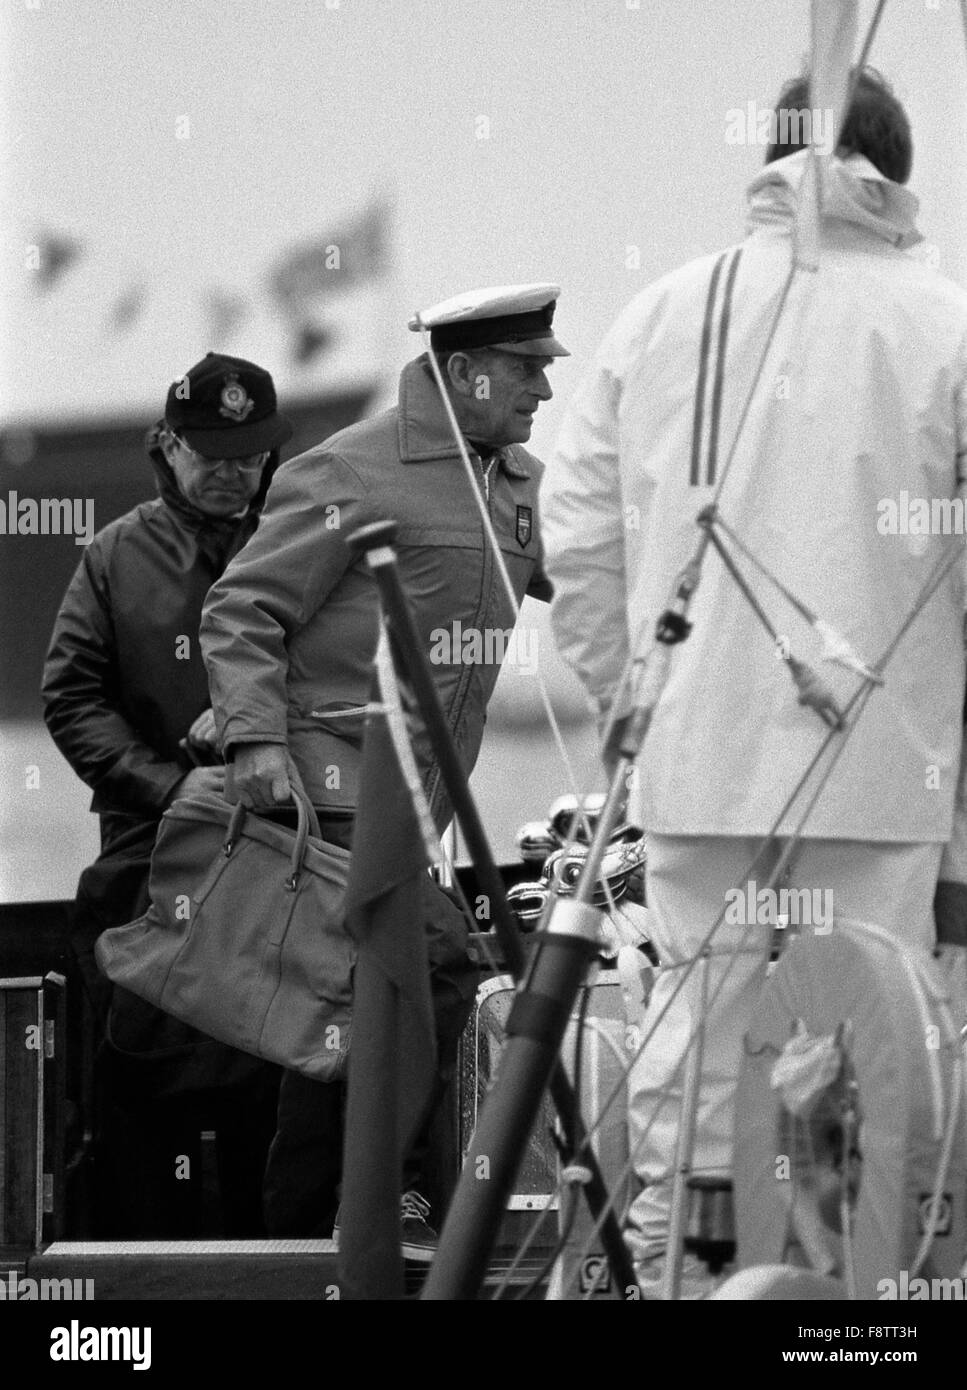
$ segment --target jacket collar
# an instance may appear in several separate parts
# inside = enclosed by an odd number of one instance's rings
[[[920,206],[917,198],[906,188],[886,178],[863,156],[854,154],[843,158],[833,156],[828,160],[826,185],[823,198],[823,218],[844,221],[867,231],[903,250],[924,239],[914,223]],[[796,219],[800,186],[806,170],[809,152],[801,151],[769,164],[753,181],[748,188],[749,208],[748,227],[750,232],[764,226],[791,226]]]
[[[401,374],[398,405],[398,428],[400,460],[404,463],[414,463],[445,458],[459,459],[459,455],[450,425],[434,379],[426,367],[426,353],[405,366]],[[510,476],[525,479],[530,477],[525,452],[515,445],[509,445],[499,450],[500,465]]]

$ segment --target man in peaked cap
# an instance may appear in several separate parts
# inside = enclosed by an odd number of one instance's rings
[[[291,754],[330,841],[349,847],[357,795],[365,710],[370,694],[379,615],[378,593],[366,563],[350,553],[343,538],[365,523],[392,518],[398,523],[398,566],[467,775],[479,754],[487,705],[500,671],[494,643],[480,642],[469,660],[462,646],[443,661],[431,655],[434,631],[507,632],[514,620],[426,354],[404,367],[396,407],[340,432],[291,462],[275,477],[257,534],[213,589],[205,608],[201,635],[220,739],[240,799],[269,814],[290,801],[286,754]],[[550,328],[559,286],[542,284],[475,291],[443,302],[413,319],[410,328],[426,327],[519,603],[525,595],[550,598],[537,519],[537,492],[542,466],[526,449],[535,412],[552,395],[546,372],[554,357],[567,354]],[[280,1093],[279,1124],[266,1179],[266,1216],[273,1236],[327,1236],[333,1227],[340,1167],[343,1088],[287,1072]],[[477,975],[467,953],[464,914],[427,879],[427,932],[442,1088],[474,996]],[[404,1174],[403,1251],[417,1259],[433,1253],[427,1203],[416,1191],[416,1157]],[[430,806],[441,831],[452,813],[428,748],[416,748]]]
[[[225,1235],[261,1235],[261,1178],[274,1123],[278,1070],[206,1038],[103,979],[94,964],[93,945],[102,930],[136,919],[146,909],[149,861],[161,815],[176,797],[225,786],[197,633],[208,588],[255,530],[269,482],[293,427],[278,411],[272,376],[250,361],[209,353],[170,386],[163,418],[148,433],[147,450],[159,495],[102,528],[88,546],[66,593],[55,624],[43,678],[44,713],[50,733],[77,775],[92,788],[101,831],[101,855],[80,877],[73,944],[100,1022],[109,1012],[109,1028],[95,1066],[98,1100],[94,1118],[98,1232],[106,1236],[169,1238],[201,1234],[201,1131],[216,1129]],[[176,1160],[183,1155],[192,1160],[187,1177],[176,1175]],[[195,1097],[201,1081],[209,1083],[204,1111]]]

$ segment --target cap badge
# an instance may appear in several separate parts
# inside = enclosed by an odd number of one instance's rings
[[[227,378],[221,392],[219,414],[239,423],[245,420],[253,409],[255,404],[239,381],[237,375],[232,374]]]

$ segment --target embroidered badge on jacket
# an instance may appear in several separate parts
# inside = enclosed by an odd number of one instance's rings
[[[532,532],[532,507],[518,505],[516,509],[516,536],[521,547],[526,548],[531,538]]]

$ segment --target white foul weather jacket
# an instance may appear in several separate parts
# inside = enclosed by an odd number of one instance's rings
[[[797,271],[720,498],[721,516],[796,596],[846,637],[866,662],[878,663],[947,546],[965,547],[960,502],[950,508],[967,467],[967,295],[907,249],[917,242],[915,198],[858,155],[831,162],[818,271]],[[556,639],[601,711],[607,710],[638,634],[650,638],[677,575],[695,550],[697,513],[713,499],[790,267],[797,192],[807,157],[801,153],[769,165],[750,185],[750,234],[742,244],[690,263],[640,293],[618,318],[569,408],[540,496]],[[767,832],[827,731],[815,713],[799,705],[786,665],[714,552],[709,552],[691,611],[693,634],[672,655],[671,673],[642,754],[643,824],[655,834],[755,835]],[[811,836],[899,842],[948,839],[959,760],[964,679],[962,567],[957,564],[898,645],[804,831]],[[859,678],[821,659],[822,644],[808,623],[738,555],[738,564],[794,655],[813,664],[844,703]],[[955,534],[922,534],[929,511]]]

